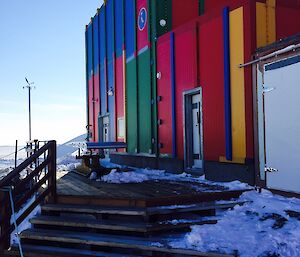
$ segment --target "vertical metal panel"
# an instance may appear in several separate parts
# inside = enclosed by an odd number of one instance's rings
[[[93,83],[94,89],[94,95],[93,99],[94,107],[94,132],[95,136],[94,137],[95,141],[99,141],[99,137],[98,132],[99,132],[98,125],[98,116],[100,112],[100,71],[99,40],[99,18],[98,14],[94,17],[93,22],[93,63],[94,79]]]
[[[135,22],[135,0],[126,0],[125,3],[125,42],[126,54],[126,58],[128,61],[135,57],[136,45],[136,41]]]
[[[224,107],[225,113],[225,124],[226,146],[226,159],[231,161],[232,159],[232,137],[231,116],[231,103],[230,82],[230,56],[229,35],[229,7],[225,7],[223,11],[223,28],[224,56],[224,95],[225,103]]]
[[[148,49],[148,41],[149,37],[148,30],[149,32],[148,24],[149,14],[148,9],[147,0],[137,0],[136,5],[136,17],[137,17],[136,21],[137,25],[136,29],[137,33],[137,50],[138,54]]]
[[[158,119],[162,121],[158,126],[158,138],[160,146],[159,153],[162,155],[172,155],[172,135],[174,132],[172,128],[172,117],[170,114],[172,113],[171,80],[171,68],[170,64],[171,60],[170,45],[171,47],[169,34],[168,34],[159,38],[157,44],[157,71],[160,76],[157,81],[158,107]]]
[[[138,68],[137,72],[138,76],[138,116],[138,132],[139,151],[143,153],[152,153],[152,147],[151,138],[152,140],[151,131],[151,78],[150,55],[150,50],[148,50],[137,56]]]
[[[114,0],[109,0],[106,4],[106,24],[107,46],[107,85],[108,101],[109,123],[109,130],[110,134],[109,141],[116,141],[115,110],[115,51],[114,53],[115,45],[115,38],[114,33],[115,35],[114,22]],[[112,92],[111,94],[108,92]]]
[[[206,2],[202,5],[204,5],[205,13],[213,13],[211,12],[217,13],[221,13],[224,7],[227,6],[231,7],[232,4],[235,4],[234,1],[224,0],[199,0]]]
[[[158,154],[158,133],[157,116],[158,118],[157,109],[157,101],[155,101],[157,94],[157,82],[156,75],[157,69],[156,64],[157,60],[156,49],[156,1],[148,1],[148,10],[150,10],[149,20],[148,24],[149,28],[149,40],[151,44],[151,72],[152,94],[152,102],[153,100],[152,109],[152,140],[153,144],[152,145],[152,149],[153,153]]]
[[[230,12],[230,63],[231,85],[231,93],[232,137],[232,141],[233,161],[236,162],[244,163],[246,155],[246,148],[245,115],[245,89],[244,70],[237,67],[239,64],[244,62],[244,27],[243,10],[243,6]]]
[[[253,67],[249,66],[244,68],[245,78],[245,92],[246,128],[246,158],[254,160],[254,128],[253,105],[253,77],[252,68]],[[255,18],[256,9],[256,5],[254,1],[250,1],[244,5],[244,28],[245,26],[244,33],[244,62],[246,62],[252,58],[252,54],[256,48],[256,27],[255,23],[256,17]]]
[[[106,15],[105,6],[100,7],[99,16],[99,26],[100,52],[99,50],[100,56],[100,94],[101,100],[100,98],[101,110],[101,115],[105,115],[107,110],[107,91],[106,70],[106,20]]]
[[[88,128],[89,120],[89,87],[89,78],[88,61],[88,36],[87,29],[88,31],[88,27],[86,24],[85,37],[85,56],[86,74],[86,122],[87,120],[86,125]],[[89,137],[87,135],[87,141],[89,141]]]
[[[184,155],[183,128],[183,92],[186,90],[191,89],[197,86],[197,49],[196,43],[197,41],[196,24],[190,24],[187,26],[183,27],[179,30],[175,31],[175,54],[176,58],[175,63],[176,85],[176,104],[179,108],[176,108],[176,124],[177,152],[178,158],[183,159]]]
[[[205,0],[199,0],[199,15],[203,15],[205,12]]]
[[[157,32],[156,30],[157,36],[164,34],[172,29],[172,0],[156,0],[156,24]],[[163,21],[164,20],[166,22],[164,26],[162,25],[161,21]]]
[[[120,56],[120,57],[116,59],[116,114],[117,120],[121,118],[125,119],[124,118],[124,96],[123,77],[123,56]],[[116,131],[118,131],[118,123],[116,123]],[[118,141],[123,140],[125,139],[123,138],[119,138],[118,136]]]
[[[94,77],[93,70],[93,26],[92,21],[87,28],[88,48],[88,56],[87,60],[88,72],[88,92],[89,112],[89,129],[92,135],[91,142],[95,140],[94,113],[94,101],[93,103],[94,95],[94,90],[93,81]]]
[[[126,114],[127,122],[126,120],[127,128],[127,151],[130,153],[136,153],[137,151],[138,140],[137,111],[137,66],[136,59],[134,59],[129,62],[127,62],[126,67]]]
[[[122,55],[124,42],[123,24],[124,16],[124,0],[115,0],[115,7],[114,5],[115,11],[114,15],[115,19],[115,46],[116,58],[120,57]]]
[[[177,151],[176,132],[176,84],[175,65],[175,51],[174,47],[175,47],[174,37],[174,33],[172,32],[170,35],[170,55],[171,79],[171,87],[172,111],[172,156],[173,158],[177,157]]]
[[[199,11],[199,0],[189,0],[187,5],[187,1],[178,0],[173,0],[172,3],[172,29],[174,29],[183,24],[197,17],[198,17]]]
[[[300,31],[299,21],[300,13],[300,2],[298,1],[294,1],[293,4],[295,6],[283,6],[282,3],[278,3],[276,7],[276,36],[277,40],[278,40],[294,35],[298,34]],[[292,4],[292,1],[290,1],[290,4]],[[279,2],[278,0],[276,1]]]
[[[223,45],[223,38],[222,17],[221,15],[207,22],[200,24],[198,29],[199,33],[198,34],[199,63],[200,84],[203,89],[203,147],[204,159],[210,161],[218,161],[220,156],[225,156],[225,128],[224,105],[224,63],[223,58],[224,54]],[[212,51],[207,49],[214,49]]]

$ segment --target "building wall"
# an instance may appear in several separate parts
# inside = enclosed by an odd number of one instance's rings
[[[239,65],[251,61],[257,48],[262,47],[275,41],[299,32],[300,1],[266,0],[210,0],[192,1],[188,4],[178,0],[158,0],[154,1],[140,0],[109,0],[100,9],[98,14],[93,18],[86,31],[87,51],[88,123],[93,134],[91,141],[102,140],[96,135],[99,128],[97,117],[109,113],[111,130],[110,141],[125,141],[127,145],[127,154],[134,154],[138,153],[183,160],[184,156],[183,113],[183,92],[201,86],[203,95],[203,144],[204,160],[215,168],[218,163],[226,164],[252,167],[254,155],[254,132],[252,78],[251,67],[240,68]],[[119,121],[122,117],[126,126],[124,136],[118,136]],[[98,23],[99,42],[94,38],[94,45],[90,43],[97,31],[97,27],[93,23]],[[99,66],[97,62],[95,47],[99,49]],[[99,98],[100,103],[95,107],[95,98]],[[113,96],[108,96],[109,89],[113,90]]]

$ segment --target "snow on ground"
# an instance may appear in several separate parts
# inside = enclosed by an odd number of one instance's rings
[[[293,198],[286,198],[281,196],[273,195],[269,190],[263,190],[261,194],[255,191],[245,192],[240,198],[241,201],[253,201],[242,206],[237,206],[232,210],[228,210],[219,214],[218,219],[218,223],[214,225],[193,226],[192,231],[181,238],[174,240],[168,244],[172,247],[180,247],[202,251],[202,252],[213,251],[228,253],[233,253],[234,249],[238,251],[240,257],[269,257],[273,256],[290,257],[300,257],[300,200]]]

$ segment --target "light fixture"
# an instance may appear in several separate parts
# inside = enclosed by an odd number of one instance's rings
[[[112,87],[108,90],[108,93],[107,91],[108,96],[113,96],[114,95],[114,91]]]
[[[167,23],[165,19],[161,19],[160,22],[160,26],[165,27]]]

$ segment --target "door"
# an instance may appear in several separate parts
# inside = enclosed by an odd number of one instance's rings
[[[203,136],[202,129],[203,125],[202,112],[202,93],[201,88],[196,88],[198,89],[188,91],[184,93],[184,123],[185,161],[185,168],[189,171],[203,171],[203,139],[202,134]]]
[[[300,192],[300,171],[299,167],[300,139],[300,104],[299,100],[300,90],[300,56],[286,59],[264,66],[264,81],[263,88],[265,116],[265,167],[267,183],[267,187],[280,190],[287,191]]]
[[[192,96],[192,114],[193,132],[193,136],[192,134],[193,140],[193,164],[192,168],[202,168],[202,164],[201,147],[200,148],[201,142],[200,136],[201,134],[201,125],[200,121],[201,117],[201,100],[200,93]]]

